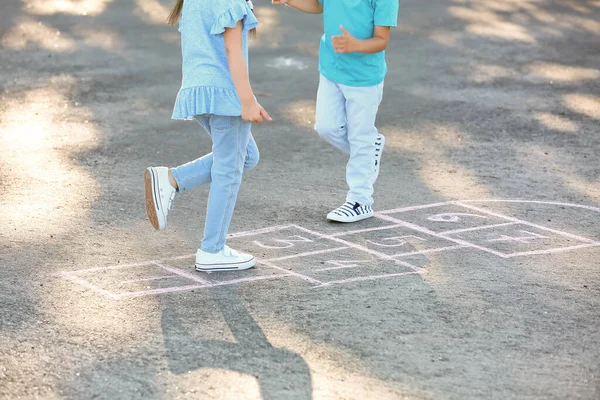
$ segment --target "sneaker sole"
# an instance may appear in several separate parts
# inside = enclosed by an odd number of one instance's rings
[[[203,272],[208,272],[231,271],[237,271],[250,269],[256,265],[256,259],[252,258],[251,260],[243,263],[219,264],[195,264],[196,271]]]
[[[154,174],[152,173],[151,168],[147,168],[144,175],[145,186],[145,190],[146,210],[149,221],[156,230],[160,230],[155,199],[153,179]]]
[[[373,213],[364,214],[358,215],[351,217],[340,216],[336,214],[332,213],[331,213],[327,215],[327,219],[330,221],[338,222],[343,223],[350,223],[359,221],[373,217]]]

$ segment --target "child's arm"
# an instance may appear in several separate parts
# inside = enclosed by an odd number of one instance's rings
[[[332,43],[336,53],[347,53],[356,52],[368,54],[378,53],[386,49],[388,45],[391,28],[388,26],[375,26],[373,38],[363,40],[357,39],[350,34],[347,30],[340,26],[343,35],[332,37]]]
[[[242,119],[254,123],[262,123],[264,118],[271,122],[271,118],[262,106],[255,99],[249,80],[248,72],[243,53],[242,40],[242,21],[239,20],[235,28],[226,28],[223,34],[230,72],[233,82],[242,105]]]
[[[272,0],[272,4],[277,5],[287,5],[300,11],[311,14],[321,14],[323,11],[323,5],[317,0]]]
[[[373,21],[374,23],[374,33],[372,38],[364,40],[357,39],[350,33],[341,26],[342,35],[332,37],[332,43],[336,53],[348,53],[355,52],[368,54],[379,53],[387,48],[389,41],[391,28],[396,27],[398,18],[399,0],[372,0],[374,7]]]

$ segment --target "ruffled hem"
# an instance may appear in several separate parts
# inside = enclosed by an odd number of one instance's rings
[[[193,119],[195,115],[211,114],[227,116],[237,116],[241,115],[241,106],[237,94],[235,90],[215,87],[203,86],[183,88],[179,91],[176,99],[172,119],[185,120]]]
[[[247,32],[254,28],[258,25],[258,21],[250,8],[244,0],[237,0],[230,8],[216,19],[211,29],[210,33],[213,35],[219,35],[223,33],[226,28],[236,28],[238,21],[242,20],[243,26],[243,30]]]

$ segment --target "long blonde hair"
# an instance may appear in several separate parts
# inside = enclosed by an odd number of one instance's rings
[[[176,0],[176,1],[169,15],[167,20],[168,24],[173,25],[174,25],[179,21],[181,14],[183,6],[184,0]],[[250,31],[251,36],[254,37],[256,34],[256,30],[255,28]]]
[[[167,20],[168,24],[173,25],[175,25],[179,20],[182,11],[183,5],[184,0],[176,0],[176,1],[169,15]]]

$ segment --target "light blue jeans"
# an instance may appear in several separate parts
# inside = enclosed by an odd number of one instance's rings
[[[199,115],[194,117],[213,139],[212,152],[196,160],[172,169],[171,170],[180,190],[189,190],[201,184],[210,183],[210,188],[207,209],[202,250],[211,253],[218,253],[223,249],[236,202],[237,196],[244,172],[255,167],[259,160],[259,152],[251,131],[251,123],[245,121],[238,117],[211,115]]]
[[[346,201],[351,202],[356,202],[362,205],[371,205],[373,201],[373,179],[376,148],[375,144],[378,134],[375,123],[378,110],[383,94],[383,82],[377,85],[368,87],[350,87],[333,82],[321,75],[317,97],[315,129],[321,137],[340,150],[349,155],[349,160],[346,167],[346,178],[349,189]]]

